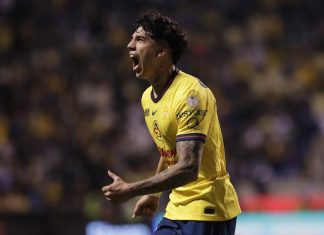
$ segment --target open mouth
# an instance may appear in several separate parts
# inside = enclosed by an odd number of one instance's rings
[[[130,55],[130,57],[133,63],[133,71],[136,71],[139,67],[139,57],[135,55]]]

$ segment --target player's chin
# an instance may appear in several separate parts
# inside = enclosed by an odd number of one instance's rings
[[[135,74],[137,78],[141,79],[145,79],[144,76],[144,71],[143,64],[139,64],[136,68],[137,69],[134,69]]]
[[[145,79],[143,73],[144,72],[136,72],[135,74],[138,79],[140,79],[144,80]]]

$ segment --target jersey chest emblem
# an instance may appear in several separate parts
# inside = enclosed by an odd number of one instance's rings
[[[154,136],[155,136],[157,140],[162,141],[163,141],[163,137],[160,129],[158,124],[156,120],[154,120],[153,125],[153,130]]]

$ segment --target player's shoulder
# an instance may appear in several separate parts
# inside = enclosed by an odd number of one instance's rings
[[[149,100],[151,95],[152,87],[153,86],[149,86],[143,93],[141,99],[142,104],[143,104]]]
[[[152,92],[152,86],[150,86],[146,88],[142,95],[142,99],[144,97],[145,98],[149,96],[150,96],[151,90]]]
[[[204,90],[204,89],[208,88],[204,83],[203,84],[199,78],[189,74],[182,71],[179,71],[179,75],[178,73],[179,78],[178,80],[179,84],[181,84],[180,88],[186,89],[191,88],[200,90],[200,89]]]
[[[197,92],[201,94],[206,94],[210,92],[209,88],[202,82],[199,78],[189,74],[182,71],[179,71],[179,78],[177,79],[178,85],[178,89],[177,93],[180,94],[184,95],[189,94],[193,92]]]

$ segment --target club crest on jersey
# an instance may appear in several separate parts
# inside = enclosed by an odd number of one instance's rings
[[[189,96],[187,99],[187,103],[190,107],[194,108],[198,106],[199,102],[197,97],[195,96]]]
[[[161,141],[163,141],[163,137],[161,132],[158,126],[158,124],[156,120],[153,122],[153,131],[156,138],[157,139]]]

